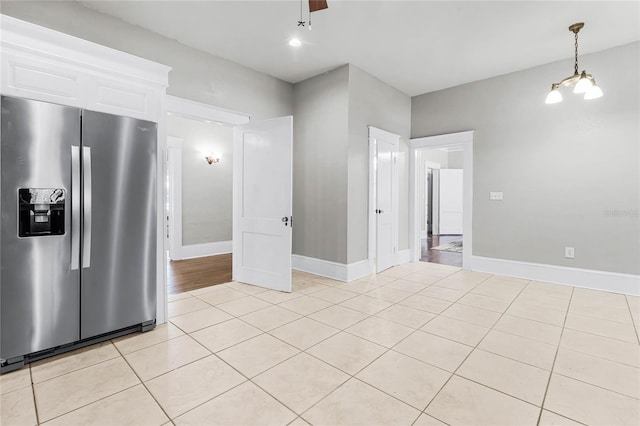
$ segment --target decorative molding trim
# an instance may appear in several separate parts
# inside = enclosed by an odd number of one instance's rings
[[[236,125],[248,123],[250,120],[250,115],[194,101],[169,95],[166,96],[167,104],[167,110],[169,114],[176,115],[200,121],[211,121],[219,124]]]
[[[411,251],[410,249],[406,249],[404,250],[400,250],[398,253],[398,265],[402,264],[407,263],[411,261]]]
[[[373,268],[373,264],[367,259],[346,265],[347,267],[347,283],[364,277],[370,275],[374,273]]]
[[[371,274],[373,269],[368,260],[364,260],[349,264],[343,264],[294,254],[292,257],[292,269],[298,270],[345,282],[349,282]]]
[[[117,74],[129,81],[134,80],[144,81],[164,87],[168,86],[168,73],[172,68],[161,64],[60,32],[28,22],[4,15],[0,15],[0,27],[2,31],[2,49],[13,48],[17,52],[32,54],[37,57],[50,59],[83,69],[90,69],[110,76]]]
[[[472,270],[515,277],[597,290],[640,296],[640,275],[636,275],[550,265],[476,256],[472,256]]]
[[[231,253],[232,251],[232,240],[228,241],[224,241],[209,243],[189,245],[184,246],[184,245],[177,247],[177,257],[171,260],[180,260],[187,259]]]

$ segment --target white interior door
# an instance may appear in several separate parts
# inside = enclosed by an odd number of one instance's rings
[[[439,228],[440,234],[451,235],[463,235],[463,194],[464,182],[462,169],[440,169],[440,209]]]
[[[241,125],[234,127],[233,175],[233,280],[286,292],[291,292],[292,199],[292,128],[293,118],[290,116]]]
[[[399,147],[399,136],[378,129],[370,128],[370,141],[375,144],[375,193],[376,247],[375,251],[376,257],[376,272],[380,272],[390,267],[398,264],[398,224],[399,218],[398,213],[399,203],[398,184],[397,155]]]

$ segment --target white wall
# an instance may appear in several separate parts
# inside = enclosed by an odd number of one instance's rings
[[[639,70],[640,44],[638,42],[579,57],[581,66],[595,76],[605,96],[589,102],[563,88],[564,102],[548,106],[543,102],[551,84],[572,73],[573,60],[566,60],[494,78],[419,96],[412,98],[412,138],[474,129],[473,255],[493,258],[632,274],[640,274],[640,169]],[[504,191],[504,202],[489,201],[489,191]],[[575,247],[575,259],[564,259],[564,246]]]
[[[171,114],[167,120],[167,135],[182,138],[182,245],[201,244],[222,241],[230,241],[232,237],[232,172],[233,128],[176,116]],[[220,162],[209,165],[204,159],[207,152],[220,154]]]
[[[293,88],[291,84],[230,61],[186,46],[176,41],[133,25],[86,7],[76,2],[66,1],[3,1],[0,4],[1,13],[75,36],[87,40],[164,64],[173,68],[169,75],[169,83],[168,94],[201,102],[249,114],[254,119],[271,118],[293,114],[292,104]]]

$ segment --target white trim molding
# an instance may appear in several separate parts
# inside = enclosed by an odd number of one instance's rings
[[[170,259],[175,260],[186,259],[232,253],[232,241],[224,241],[190,245],[182,245],[182,238],[182,138],[168,135],[166,152],[167,164],[167,172],[169,176],[169,189],[171,193],[169,199],[169,243]],[[166,110],[168,114],[205,122],[214,122],[222,125],[233,126],[250,122],[249,115],[182,98],[166,95]],[[171,156],[169,154],[171,150],[175,150]]]
[[[181,98],[174,96],[166,95],[167,106],[167,110],[170,115],[176,115],[200,121],[211,122],[226,125],[236,125],[248,123],[251,117],[247,114],[205,104],[187,99]]]
[[[546,282],[630,295],[640,296],[640,276],[627,274],[551,265],[484,257],[478,256],[472,256],[472,269],[476,271]]]
[[[232,240],[227,241],[223,241],[208,243],[188,245],[185,246],[181,245],[176,249],[177,256],[171,260],[179,260],[210,256],[231,253],[232,251]]]
[[[418,198],[418,180],[417,150],[423,148],[459,147],[463,149],[464,191],[463,198],[463,269],[472,269],[472,239],[473,235],[472,224],[473,198],[473,139],[474,131],[465,131],[455,133],[415,138],[411,139],[409,144],[410,150],[409,171],[410,175],[409,186],[409,210],[410,220],[409,227],[410,237],[409,242],[411,253],[411,260],[419,261],[421,249],[420,243],[419,216],[416,211],[419,205]]]
[[[409,249],[403,249],[405,250],[400,250],[398,253],[398,264],[400,265],[405,263],[409,263],[411,260],[411,250]]]
[[[373,268],[371,263],[366,259],[361,261],[349,264],[345,264],[293,254],[292,257],[292,269],[298,270],[344,282],[350,282],[355,280],[372,274]]]

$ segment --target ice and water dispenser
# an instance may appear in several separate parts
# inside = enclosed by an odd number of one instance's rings
[[[29,237],[55,235],[63,235],[65,232],[65,190],[60,188],[49,188],[45,189],[35,188],[20,188],[18,191],[18,204],[19,208],[18,223],[18,233],[19,237]]]

